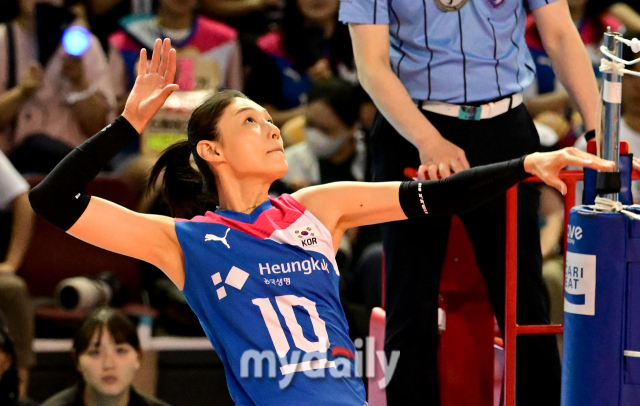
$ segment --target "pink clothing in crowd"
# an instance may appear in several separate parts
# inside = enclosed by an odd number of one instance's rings
[[[45,67],[43,85],[24,105],[20,111],[13,134],[8,128],[0,128],[0,149],[6,153],[16,146],[28,135],[38,133],[46,134],[73,147],[80,144],[93,134],[84,134],[65,98],[70,91],[70,82],[60,74],[65,52],[60,45]],[[111,108],[115,107],[115,100],[110,82],[107,60],[97,38],[92,35],[92,42],[87,52],[82,56],[86,76],[89,82],[96,87],[98,94],[104,97]],[[20,83],[21,77],[30,64],[37,61],[37,43],[33,34],[24,30],[19,24],[12,22],[16,63],[16,82]],[[6,24],[1,24],[0,29],[0,93],[6,91],[9,80],[7,38]]]

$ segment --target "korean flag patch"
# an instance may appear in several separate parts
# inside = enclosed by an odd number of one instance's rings
[[[296,229],[291,232],[295,238],[302,240],[307,238],[318,237],[319,233],[315,226],[311,224],[308,225],[302,228]]]

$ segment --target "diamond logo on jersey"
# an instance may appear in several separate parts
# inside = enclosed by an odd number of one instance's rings
[[[319,232],[318,231],[314,225],[309,225],[302,228],[296,229],[292,231],[291,232],[293,236],[301,240],[309,238],[318,236]]]
[[[224,284],[231,286],[239,290],[241,290],[245,283],[248,278],[249,274],[246,272],[234,266],[233,266],[229,272],[224,282]],[[219,271],[211,276],[213,282],[215,286],[216,286],[222,283],[222,277]],[[224,286],[222,286],[216,290],[219,300],[220,300],[227,296],[227,294]]]
[[[469,0],[434,0],[437,7],[441,10],[445,12],[451,12],[459,10],[466,5]],[[492,0],[494,1],[498,1],[502,2],[503,0]]]
[[[487,0],[488,4],[495,9],[497,9],[503,6],[506,2],[506,0]]]

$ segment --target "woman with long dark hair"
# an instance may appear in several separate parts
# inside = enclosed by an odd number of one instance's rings
[[[139,393],[132,385],[136,373],[140,367],[141,349],[136,327],[126,315],[118,310],[106,307],[97,309],[88,316],[76,333],[73,344],[72,353],[76,368],[82,378],[78,383],[54,395],[45,401],[41,406],[101,406],[105,405],[120,406],[169,406],[157,399]]]
[[[468,169],[443,180],[377,183],[342,182],[307,188],[273,199],[268,197],[269,186],[288,171],[279,131],[265,109],[237,91],[218,92],[195,109],[189,122],[188,139],[174,144],[159,159],[150,182],[164,171],[163,190],[174,215],[192,220],[140,214],[84,193],[86,185],[119,150],[135,139],[174,89],[175,51],[170,49],[170,42],[157,40],[150,65],[142,49],[137,78],[122,116],[68,155],[58,167],[29,194],[35,212],[72,235],[87,242],[156,265],[182,290],[225,366],[227,381],[233,401],[242,405],[365,405],[364,385],[355,372],[355,346],[351,343],[338,292],[339,273],[334,256],[344,230],[355,226],[468,211],[504,192],[533,173],[563,192],[567,189],[557,174],[566,165],[586,166],[601,170],[611,170],[614,164],[574,149],[542,154],[533,154],[507,162]]]

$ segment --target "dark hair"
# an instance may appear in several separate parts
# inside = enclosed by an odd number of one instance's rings
[[[188,124],[188,139],[177,142],[168,147],[161,155],[151,171],[147,188],[152,189],[163,170],[162,192],[173,217],[190,218],[196,215],[203,214],[208,210],[214,210],[219,203],[219,199],[215,182],[215,177],[207,162],[198,155],[197,150],[198,143],[203,140],[217,141],[221,135],[217,126],[221,116],[235,98],[249,98],[242,93],[234,90],[224,90],[216,93],[202,103],[193,111]],[[197,170],[191,165],[191,156],[193,156]]]
[[[354,86],[344,80],[334,77],[315,82],[308,94],[308,103],[320,100],[325,102],[344,123],[350,127],[358,120],[360,111],[360,101],[357,96]]]
[[[112,335],[117,344],[129,343],[139,353],[141,349],[136,327],[129,317],[119,310],[107,307],[95,309],[86,319],[76,333],[73,344],[73,350],[76,362],[80,356],[87,350],[95,333],[99,332],[98,341],[98,347],[101,343],[99,339],[104,328]]]
[[[283,48],[285,53],[294,60],[294,66],[299,72],[303,72],[314,64],[325,55],[326,48],[328,44],[329,62],[334,73],[338,73],[337,67],[341,62],[351,69],[355,65],[353,54],[351,40],[347,25],[339,22],[337,13],[335,17],[336,25],[332,38],[326,44],[322,27],[316,26],[307,26],[304,18],[298,6],[297,0],[288,0],[285,5],[281,26],[283,37]]]
[[[19,14],[19,0],[10,0],[4,2],[1,7],[3,12],[0,15],[0,23],[8,22],[14,20]]]
[[[0,378],[0,404],[5,405],[12,405],[17,404],[18,398],[18,393],[19,381],[16,362],[16,355],[13,342],[10,337],[9,333],[1,317],[0,320],[0,352],[6,353],[11,359],[11,366]]]
[[[608,8],[614,3],[601,0],[588,0],[585,5],[584,18],[592,23],[596,32],[603,33],[608,29],[603,19],[603,15],[607,12]]]
[[[607,12],[608,8],[612,6],[617,1],[607,0],[587,0],[585,7],[585,13],[588,18],[599,18],[603,13]],[[603,28],[606,30],[606,27]]]

